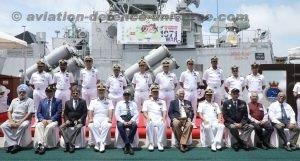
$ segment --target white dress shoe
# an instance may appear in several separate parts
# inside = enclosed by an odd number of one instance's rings
[[[101,153],[105,151],[105,144],[101,142],[100,145],[100,149],[99,150]]]
[[[163,144],[159,142],[158,144],[157,142],[157,146],[159,151],[163,151],[164,149]]]
[[[154,148],[153,144],[149,144],[148,149],[149,151],[153,151],[154,149]]]

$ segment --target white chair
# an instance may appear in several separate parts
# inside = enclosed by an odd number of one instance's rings
[[[115,147],[118,148],[124,148],[125,145],[120,135],[119,134],[118,129],[119,128],[115,127]],[[138,129],[137,129],[134,139],[133,143],[131,145],[133,148],[137,148],[139,144],[139,140]],[[129,132],[129,128],[126,128],[127,135]]]
[[[157,147],[157,134],[158,128],[156,127],[155,126],[153,135],[154,139],[153,137],[154,144],[154,147]],[[149,143],[151,143],[149,141],[147,131],[146,133],[146,143],[145,144],[148,148]],[[165,147],[167,143],[166,136],[165,134],[163,140],[162,144],[163,144]]]
[[[85,127],[82,127],[81,130],[80,134],[76,137],[75,146],[76,149],[81,148],[85,148],[87,144],[87,142],[85,136]],[[61,135],[60,142],[60,146],[64,148],[65,148],[65,143],[63,138]],[[68,130],[74,130],[74,128],[70,127],[72,128],[68,128]]]

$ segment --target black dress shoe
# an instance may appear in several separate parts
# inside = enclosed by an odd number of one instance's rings
[[[132,147],[130,145],[129,148],[129,153],[130,155],[134,155],[134,151]]]
[[[128,154],[129,152],[128,147],[124,147],[123,150],[124,154]]]
[[[14,146],[9,146],[6,150],[7,153],[10,153]]]
[[[70,151],[70,153],[74,153],[75,151],[75,146],[74,145],[70,145],[69,153]]]
[[[14,154],[20,151],[21,150],[21,146],[17,145],[14,145],[11,151],[10,150],[11,154]]]
[[[181,146],[180,144],[179,149],[182,153],[185,153],[186,151],[185,147],[182,145]]]
[[[40,156],[41,155],[45,153],[46,151],[46,147],[42,146],[39,151]]]
[[[292,151],[291,147],[289,146],[291,145],[284,145],[284,149],[286,149],[288,151]]]
[[[69,144],[65,144],[65,147],[64,152],[68,152],[70,149],[70,145]]]
[[[233,144],[232,147],[235,151],[239,151],[240,147],[238,144]]]
[[[296,145],[292,144],[290,146],[291,150],[296,151],[294,150],[298,150],[297,149]]]

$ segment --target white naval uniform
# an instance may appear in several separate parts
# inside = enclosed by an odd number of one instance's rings
[[[298,110],[297,115],[297,123],[299,127],[300,125],[300,97],[298,97],[296,101],[297,107],[297,112]],[[299,95],[300,95],[300,82],[297,82],[294,87],[293,89],[293,93],[294,92]]]
[[[150,144],[154,145],[154,140],[156,140],[158,141],[156,142],[163,144],[163,143],[165,136],[165,124],[163,121],[163,112],[166,112],[167,110],[166,103],[165,101],[161,99],[155,100],[152,98],[150,98],[143,103],[143,107],[142,110],[143,112],[147,112],[148,116],[151,120],[151,121],[146,123],[146,126],[148,138]],[[157,134],[157,138],[155,139],[154,136],[154,132],[156,126],[158,129]]]
[[[95,140],[96,144],[95,143],[96,146],[100,144],[101,143],[105,144],[105,145],[110,143],[106,142],[107,137],[109,134],[112,124],[108,122],[109,120],[109,110],[113,110],[114,108],[112,101],[109,99],[105,98],[102,100],[101,100],[98,98],[91,100],[89,107],[88,105],[88,110],[93,112],[93,123],[89,123],[88,128],[89,126],[90,132],[94,135],[90,135],[94,137],[91,139]],[[94,141],[89,141],[92,142]]]
[[[169,72],[166,74],[165,72],[161,72],[156,75],[155,82],[156,83],[159,85],[159,98],[162,99],[166,102],[167,109],[167,111],[170,105],[170,102],[175,99],[175,84],[178,84],[178,80],[175,74],[171,72]]]
[[[135,84],[135,87],[134,100],[136,103],[139,111],[141,111],[143,102],[149,98],[149,86],[153,83],[151,75],[147,72],[146,71],[143,75],[141,72],[138,72],[134,74],[132,81],[133,84]]]
[[[245,100],[249,100],[247,101],[250,102],[250,97],[252,92],[256,92],[257,93],[259,98],[259,102],[262,103],[263,95],[263,91],[262,87],[265,85],[265,81],[264,76],[258,73],[256,76],[252,74],[247,75],[245,81],[245,86],[248,86],[248,98]]]
[[[244,77],[239,77],[241,76],[236,77],[232,75],[233,76],[228,77],[225,81],[224,83],[224,87],[227,87],[229,89],[229,93],[227,93],[227,99],[231,99],[231,90],[236,88],[237,89],[241,92],[240,93],[239,99],[245,100],[243,99],[242,98],[242,90],[245,85],[245,81]]]
[[[209,102],[205,100],[201,102],[200,102],[198,106],[198,110],[197,112],[202,114],[203,118],[202,119],[208,122],[206,124],[203,120],[202,123],[203,131],[206,138],[205,139],[209,141],[211,145],[212,144],[218,144],[220,145],[222,140],[224,128],[225,127],[224,124],[219,123],[218,121],[218,117],[217,116],[222,113],[221,112],[220,108],[217,103],[213,102],[209,103]]]
[[[82,82],[82,99],[86,100],[87,106],[88,106],[92,99],[97,97],[97,83],[100,78],[98,71],[96,68],[92,67],[89,71],[87,68],[82,69],[80,72],[80,79]]]
[[[116,76],[114,75],[109,76],[109,77],[106,83],[106,87],[107,87],[109,91],[108,98],[112,100],[114,107],[116,104],[116,103],[123,99],[123,95],[124,87],[128,86],[125,78],[122,74],[119,74],[118,77],[114,77]]]
[[[5,138],[4,146],[7,147],[15,145],[18,145],[23,147],[28,146],[31,141],[31,133],[29,138],[25,136],[26,132],[30,132],[30,122],[29,120],[25,120],[17,129],[13,129],[10,127],[9,120],[6,120],[1,126],[2,130],[4,134],[4,140]],[[17,98],[13,99],[9,107],[8,112],[12,112],[12,119],[16,121],[18,121],[22,119],[26,116],[27,113],[34,113],[34,102],[31,98],[27,98],[23,100],[18,99],[20,98]]]
[[[59,71],[58,72],[54,74],[53,80],[56,85],[55,98],[58,98],[62,100],[62,106],[64,107],[66,101],[70,99],[71,93],[70,88],[72,83],[74,83],[74,78],[73,74],[67,71],[63,72]]]
[[[193,70],[192,72],[188,70],[182,72],[180,76],[179,82],[182,83],[183,83],[183,88],[185,92],[185,96],[184,99],[190,101],[192,105],[193,110],[194,108],[194,113],[196,113],[197,107],[198,92],[197,89],[198,83],[200,83],[200,76],[199,72]],[[196,115],[195,116],[196,118]]]
[[[202,80],[205,80],[207,84],[207,89],[212,89],[214,92],[213,96],[214,102],[218,103],[219,106],[221,106],[221,102],[223,98],[223,92],[221,87],[222,85],[221,81],[224,80],[223,75],[223,70],[219,68],[215,69],[214,69],[211,67],[208,68],[208,69],[204,71]]]
[[[40,100],[44,99],[46,97],[45,90],[48,86],[54,83],[51,75],[48,73],[44,71],[41,73],[37,72],[33,73],[29,81],[29,85],[30,84],[34,85],[33,96],[35,112],[36,112],[37,109],[39,104]]]
[[[9,107],[7,103],[8,103],[7,100],[8,102],[7,98],[8,100],[8,95],[10,92],[10,90],[5,88],[5,87],[3,88],[7,90],[4,91],[4,95],[1,97],[0,98],[0,115],[2,113],[6,113],[8,108]],[[1,87],[3,85],[0,85],[0,89]]]

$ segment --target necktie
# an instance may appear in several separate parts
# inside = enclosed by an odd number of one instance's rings
[[[281,102],[281,111],[282,117],[282,121],[285,125],[288,124],[289,121],[287,116],[286,111],[284,108],[284,106]]]
[[[75,104],[74,109],[75,111],[78,105],[78,100],[75,100]]]
[[[237,101],[234,101],[234,105],[237,110]]]
[[[49,109],[48,114],[49,112],[49,117],[51,117],[51,99],[48,99],[48,103]]]
[[[126,103],[126,107],[127,115],[126,113],[127,120],[130,120],[131,118],[131,114],[129,104],[129,102],[124,102]]]

